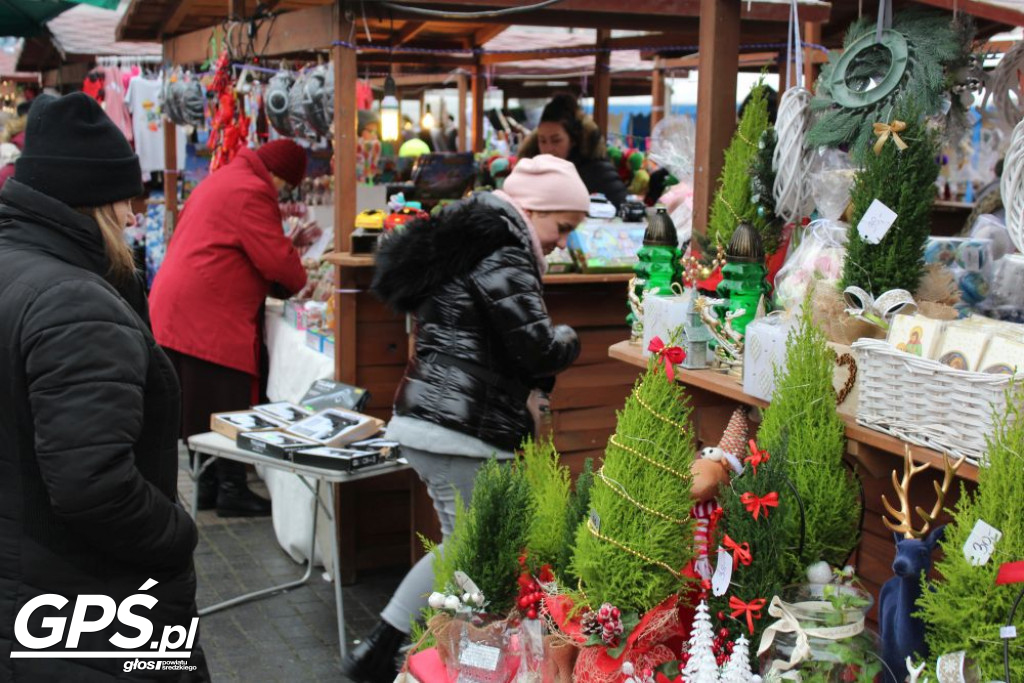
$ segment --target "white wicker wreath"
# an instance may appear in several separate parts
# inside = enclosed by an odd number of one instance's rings
[[[1000,188],[1005,211],[1006,226],[1012,241],[1018,251],[1024,252],[1024,120],[1021,120],[1014,128],[1007,153],[1004,162]]]
[[[810,102],[813,95],[804,87],[791,87],[783,94],[779,106],[776,123],[777,143],[773,157],[773,164],[776,174],[773,191],[776,207],[776,213],[788,221],[796,221],[809,212],[808,204],[810,199],[809,170],[812,152],[804,147],[805,136],[810,124]]]

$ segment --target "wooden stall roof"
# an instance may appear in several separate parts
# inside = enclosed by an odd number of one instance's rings
[[[482,19],[429,18],[414,14],[414,8],[460,12],[475,12],[524,6],[524,0],[403,0],[397,3],[341,1],[342,9],[352,12],[360,30],[358,40],[365,41],[365,31],[369,30],[371,42],[462,48],[485,44],[508,24],[595,28],[613,28],[652,31],[668,31],[696,39],[700,0],[638,0],[626,13],[620,0],[566,0],[544,8],[502,17]],[[215,26],[228,20],[228,3],[223,0],[131,0],[118,28],[117,37],[122,40],[157,40]],[[746,21],[779,23],[778,34],[784,37],[789,14],[789,0],[742,0],[741,18]],[[263,5],[277,14],[332,4],[335,0],[264,0]],[[832,3],[819,0],[801,0],[801,20],[823,22],[829,19]],[[256,10],[256,0],[236,0],[240,18],[252,16]]]

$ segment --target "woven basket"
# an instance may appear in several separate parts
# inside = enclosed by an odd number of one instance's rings
[[[857,416],[858,423],[909,442],[957,457],[965,456],[976,465],[982,461],[986,448],[986,438],[993,433],[993,415],[1003,410],[1006,402],[1006,390],[1012,376],[955,370],[934,360],[925,359],[897,350],[882,340],[862,339],[851,345],[857,354],[859,397]],[[1018,374],[1017,379],[1024,379],[1024,375]]]

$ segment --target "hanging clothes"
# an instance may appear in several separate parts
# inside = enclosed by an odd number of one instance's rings
[[[97,68],[90,71],[83,82],[82,91],[97,101],[103,104],[105,97],[105,84],[104,82],[105,76],[103,68]]]
[[[357,109],[364,110],[372,110],[374,99],[372,88],[369,82],[360,80],[356,85],[356,103]]]
[[[162,172],[166,169],[165,161],[162,110],[162,98],[163,84],[161,79],[151,79],[140,76],[131,81],[125,98],[132,120],[136,150],[144,178],[153,172]],[[177,127],[177,165],[179,170],[184,168],[185,156],[185,133],[183,127]]]
[[[134,134],[132,120],[125,99],[126,90],[123,84],[121,69],[115,67],[106,68],[105,87],[105,99],[103,103],[103,107],[108,116],[112,121],[122,132],[130,143],[134,143]]]

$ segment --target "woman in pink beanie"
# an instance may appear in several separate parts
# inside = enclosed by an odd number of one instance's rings
[[[521,161],[506,180],[503,191],[477,194],[444,208],[437,216],[408,224],[403,231],[389,235],[378,247],[372,291],[397,311],[413,314],[417,322],[415,352],[396,393],[393,415],[386,436],[401,443],[403,455],[428,487],[446,539],[453,529],[457,491],[464,504],[470,502],[476,470],[490,457],[510,461],[525,438],[534,434],[539,394],[552,389],[555,375],[570,366],[579,354],[578,336],[570,327],[551,323],[541,292],[546,253],[565,244],[567,236],[585,217],[590,197],[573,164],[548,154]],[[343,674],[359,683],[395,680],[397,654],[433,586],[433,555],[427,555],[410,571],[382,613],[380,622],[343,663]]]

